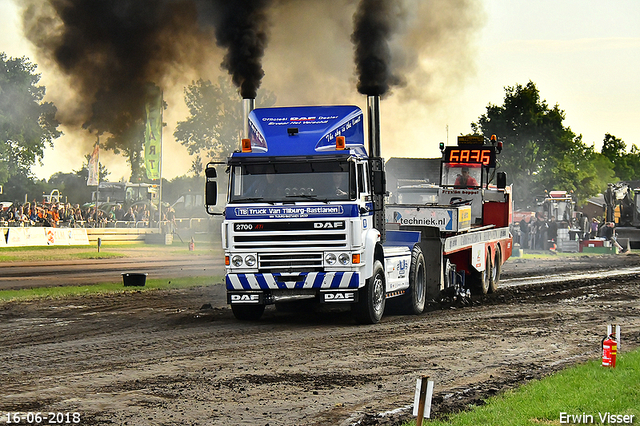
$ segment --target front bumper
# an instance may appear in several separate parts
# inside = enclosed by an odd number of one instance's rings
[[[230,274],[226,275],[226,287],[228,291],[255,290],[320,289],[358,289],[360,286],[360,276],[358,272],[312,272],[308,273],[280,273]]]

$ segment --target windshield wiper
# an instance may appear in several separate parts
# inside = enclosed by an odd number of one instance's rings
[[[250,197],[246,198],[238,198],[233,200],[233,202],[246,202],[259,201],[264,199],[264,197]]]

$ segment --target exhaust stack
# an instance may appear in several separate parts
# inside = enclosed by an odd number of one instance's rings
[[[380,96],[368,96],[367,99],[368,116],[369,134],[369,157],[379,158],[381,156],[380,135]]]
[[[242,139],[249,139],[249,122],[248,117],[250,113],[255,107],[255,99],[251,98],[243,98],[243,130]]]
[[[373,186],[373,195],[372,199],[374,208],[373,220],[374,226],[380,233],[380,239],[383,243],[386,239],[385,224],[385,206],[384,199],[386,192],[386,179],[384,169],[384,162],[381,156],[380,129],[380,96],[369,96],[367,98],[369,134],[369,159],[371,179]]]

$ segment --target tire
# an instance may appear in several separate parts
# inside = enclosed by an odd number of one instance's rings
[[[256,321],[260,319],[263,314],[265,309],[265,305],[250,305],[232,304],[231,307],[234,315],[236,319],[243,321]]]
[[[411,315],[418,315],[424,312],[426,301],[426,267],[423,252],[417,244],[412,251],[412,257],[409,275],[409,287],[406,294],[402,296],[400,308],[403,313]]]
[[[497,245],[496,248],[494,258],[492,265],[489,292],[492,293],[496,292],[498,289],[500,279],[501,271],[501,263],[502,261],[500,248]]]
[[[359,290],[359,299],[357,303],[352,306],[352,312],[356,321],[361,324],[374,324],[380,321],[384,312],[386,302],[385,295],[386,287],[384,270],[380,261],[376,260],[374,264],[373,275],[367,281],[365,287]]]
[[[489,292],[491,281],[491,260],[490,253],[487,249],[486,257],[486,261],[484,271],[481,272],[475,271],[472,276],[472,286],[474,294],[485,295]]]

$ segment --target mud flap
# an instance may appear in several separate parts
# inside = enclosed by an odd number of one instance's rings
[[[485,261],[486,257],[485,250],[486,252],[486,247],[485,243],[472,244],[472,257],[471,262],[474,268],[479,272],[483,272],[487,266]]]
[[[264,293],[260,292],[227,292],[227,303],[234,305],[265,305],[265,300]]]

